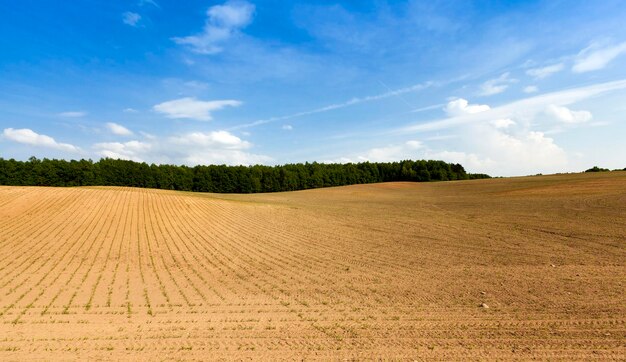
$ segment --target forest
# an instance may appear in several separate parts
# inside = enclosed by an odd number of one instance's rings
[[[291,191],[325,187],[381,182],[400,181],[424,182],[431,181],[464,180],[491,177],[485,174],[475,174],[467,173],[462,165],[432,160],[406,160],[398,162],[376,163],[369,162],[340,164],[310,163],[289,164],[277,166],[256,165],[252,166],[202,165],[193,167],[172,165],[160,165],[106,158],[95,162],[91,160],[77,160],[39,159],[32,157],[27,161],[0,158],[0,185],[23,186],[123,186],[201,192],[230,193],[249,193]]]

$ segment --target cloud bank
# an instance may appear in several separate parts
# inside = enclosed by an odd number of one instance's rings
[[[267,156],[253,153],[249,151],[253,146],[250,142],[244,140],[226,131],[213,131],[211,132],[193,132],[167,137],[159,137],[153,136],[147,137],[143,140],[136,140],[125,142],[118,142],[98,143],[93,145],[94,152],[101,157],[131,160],[139,162],[184,164],[189,165],[212,164],[247,165],[271,162],[272,158]]]

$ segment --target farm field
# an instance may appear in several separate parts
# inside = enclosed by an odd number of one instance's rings
[[[436,183],[394,183],[361,185],[283,193],[244,195],[202,194],[131,188],[64,188],[0,187],[0,359],[289,359],[370,358],[405,359],[623,359],[626,355],[626,171]]]

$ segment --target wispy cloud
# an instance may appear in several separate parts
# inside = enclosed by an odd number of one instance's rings
[[[111,122],[107,122],[106,125],[107,129],[112,133],[116,135],[123,136],[132,136],[133,132],[127,128],[123,126],[116,123]]]
[[[209,8],[207,12],[207,19],[203,30],[200,34],[184,37],[176,37],[171,39],[178,44],[189,46],[193,52],[204,54],[215,54],[223,51],[223,44],[229,39],[235,35],[242,29],[249,25],[252,21],[255,10],[255,6],[247,1],[228,1],[221,5],[216,5]]]
[[[147,5],[151,5],[155,7],[160,8],[160,6],[156,1],[152,0],[139,0],[138,5],[141,6]]]
[[[443,141],[458,138],[461,136],[454,134],[445,134],[443,135],[436,135],[427,137],[423,140],[428,141]]]
[[[122,15],[122,20],[124,24],[135,27],[137,26],[142,17],[138,14],[133,12],[124,12]]]
[[[242,102],[235,100],[226,100],[204,101],[191,97],[187,97],[161,103],[154,106],[153,109],[169,118],[176,119],[191,119],[203,121],[208,121],[212,120],[212,112],[220,110],[226,107],[235,107],[240,106]]]
[[[426,111],[431,110],[440,109],[447,105],[444,103],[437,103],[439,104],[435,104],[418,108],[412,110],[411,113],[417,113]]]
[[[523,90],[524,93],[535,93],[539,91],[539,89],[538,87],[533,85],[528,85],[530,86],[526,86]]]
[[[39,134],[30,129],[20,129],[6,128],[3,132],[3,137],[11,141],[32,146],[49,148],[69,152],[75,153],[80,151],[80,149],[73,145],[65,143],[60,143],[50,136]]]
[[[528,69],[526,72],[526,74],[536,79],[543,79],[563,70],[564,68],[564,63],[555,64],[543,67]]]
[[[57,115],[63,117],[68,118],[79,118],[83,117],[87,115],[87,112],[81,111],[65,111],[67,112],[62,112]]]
[[[594,44],[586,48],[579,53],[576,58],[575,63],[572,68],[572,71],[576,73],[582,73],[599,70],[605,68],[609,63],[622,54],[626,53],[626,42],[621,43],[616,45],[602,46]]]
[[[483,96],[488,96],[498,94],[504,92],[508,88],[511,83],[517,82],[517,79],[510,78],[510,72],[505,72],[499,78],[491,79],[485,82],[481,85],[481,89],[479,94]]]
[[[288,124],[286,124],[281,127],[282,129],[287,131],[291,131],[293,130],[293,126]]]
[[[305,111],[283,116],[259,120],[253,122],[232,127],[231,130],[245,128],[253,127],[275,122],[321,113],[353,106],[358,104],[371,102],[385,99],[407,93],[419,91],[434,86],[435,82],[427,82],[423,83],[417,84],[408,87],[392,90],[381,94],[363,97],[356,97],[342,103],[337,103],[311,110]]]

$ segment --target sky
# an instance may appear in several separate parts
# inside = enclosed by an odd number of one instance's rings
[[[502,176],[582,171],[595,165],[612,169],[626,167],[626,3],[622,1],[422,1],[353,1],[201,0],[178,1],[156,0],[0,1],[0,157],[25,160],[30,157],[97,160],[106,157],[161,164],[281,164],[301,162],[383,162],[410,159],[435,159],[462,164],[470,172]]]

